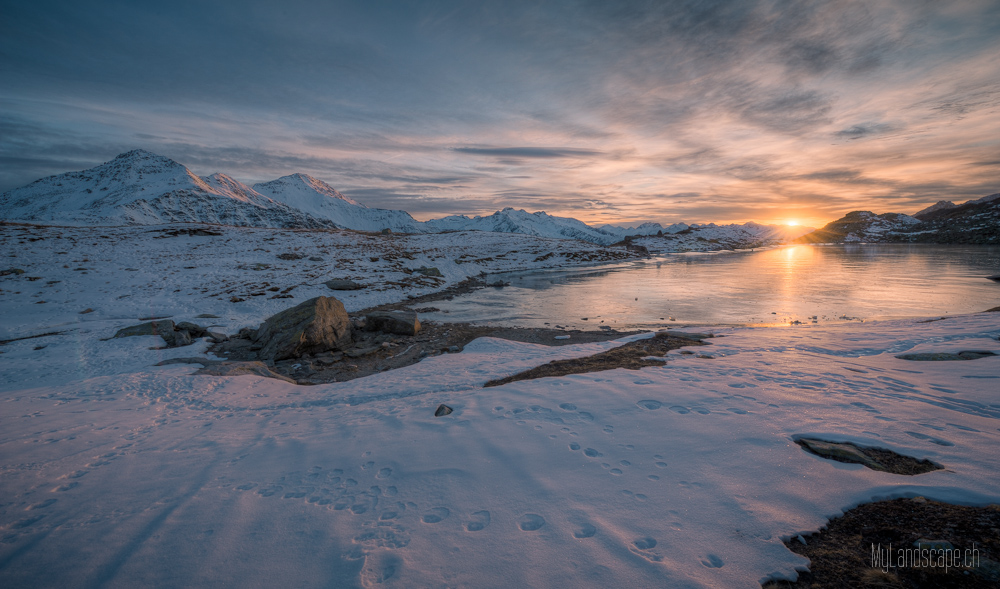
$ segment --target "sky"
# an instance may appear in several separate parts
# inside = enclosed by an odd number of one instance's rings
[[[201,176],[223,171],[249,184],[300,171],[313,175],[368,206],[405,209],[421,220],[453,214],[488,214],[507,206],[577,218],[589,223],[794,221],[818,227],[853,210],[912,213],[939,200],[965,201],[1000,191],[1000,0],[825,0],[623,0],[450,2],[362,1],[22,1],[0,0],[0,192],[45,176],[92,167],[130,149],[141,148],[175,159]]]

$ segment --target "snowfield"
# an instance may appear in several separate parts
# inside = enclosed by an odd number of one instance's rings
[[[0,278],[0,580],[4,587],[273,586],[310,587],[756,587],[767,578],[793,578],[808,562],[785,548],[782,539],[816,529],[842,511],[877,498],[918,496],[976,506],[1000,502],[1000,476],[995,459],[1000,433],[1000,356],[960,362],[910,362],[894,357],[905,352],[1000,351],[1000,313],[982,313],[929,322],[899,321],[765,328],[699,327],[717,336],[691,356],[671,351],[664,366],[516,382],[484,390],[483,383],[555,360],[589,355],[649,334],[609,342],[552,347],[484,338],[467,345],[462,353],[430,357],[415,365],[343,383],[304,386],[253,376],[195,376],[192,365],[152,366],[165,358],[201,355],[209,344],[160,350],[160,337],[105,338],[149,315],[210,324],[230,334],[310,297],[336,294],[351,311],[431,292],[480,273],[615,261],[633,255],[620,248],[513,234],[466,232],[412,236],[178,225],[107,228],[65,228],[0,225],[0,269],[24,269]],[[909,478],[827,460],[805,453],[793,440],[805,435],[878,446],[942,463],[945,469]],[[335,294],[322,284],[332,278],[352,278],[370,288]],[[411,273],[422,266],[439,268],[441,280]],[[433,417],[441,402],[455,408],[449,416]]]

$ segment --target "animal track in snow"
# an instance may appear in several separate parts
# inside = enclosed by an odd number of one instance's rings
[[[541,515],[530,513],[526,513],[519,520],[518,526],[523,531],[536,531],[545,525],[545,520]]]
[[[706,560],[702,560],[701,562],[705,567],[712,568],[720,568],[724,566],[724,562],[719,556],[712,554],[708,554]]]
[[[432,524],[439,523],[450,515],[450,510],[443,507],[437,507],[429,510],[422,518],[423,523]]]
[[[481,531],[491,523],[491,515],[489,511],[484,510],[475,512],[470,516],[470,520],[466,525],[467,531],[472,532]]]
[[[658,401],[654,400],[642,400],[636,403],[638,407],[648,410],[656,410],[662,407],[662,403]]]

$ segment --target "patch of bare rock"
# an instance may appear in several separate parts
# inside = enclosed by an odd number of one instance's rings
[[[428,356],[461,352],[466,344],[479,337],[492,337],[550,345],[562,345],[615,339],[629,334],[610,330],[592,332],[486,326],[457,323],[421,322],[416,312],[399,304],[348,314],[340,301],[332,297],[316,297],[270,317],[256,329],[246,328],[226,341],[217,343],[210,351],[232,363],[260,362],[268,371],[291,379],[300,384],[316,384],[349,380],[413,364]],[[222,370],[224,364],[211,364],[211,370]],[[556,335],[570,338],[556,340]]]
[[[860,446],[849,442],[831,442],[817,439],[805,438],[795,440],[805,451],[821,457],[840,462],[861,464],[873,470],[905,475],[915,475],[942,469],[942,466],[926,459],[922,460],[899,454],[890,450],[882,448]]]
[[[517,381],[549,377],[555,377],[623,368],[636,370],[648,366],[662,366],[664,361],[651,359],[664,357],[669,351],[687,346],[706,345],[702,340],[714,336],[703,334],[672,333],[664,331],[657,333],[651,338],[634,341],[601,353],[586,357],[564,360],[557,360],[508,377],[487,382],[484,386],[488,387],[497,386]]]
[[[766,589],[836,589],[875,588],[898,589],[982,589],[1000,587],[1000,505],[976,507],[954,505],[917,497],[868,503],[849,510],[842,516],[831,520],[825,528],[815,533],[793,537],[784,543],[789,549],[810,559],[809,570],[800,573],[796,582],[772,581],[762,585]],[[929,557],[916,562],[904,559],[915,554]],[[950,566],[944,567],[946,555]]]

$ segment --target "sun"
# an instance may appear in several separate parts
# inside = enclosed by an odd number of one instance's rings
[[[790,220],[785,223],[789,226],[797,226],[800,224],[798,220]]]

